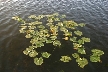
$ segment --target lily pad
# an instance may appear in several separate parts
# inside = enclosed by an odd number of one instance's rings
[[[90,61],[93,62],[100,62],[100,57],[98,56],[91,55],[90,57]]]
[[[41,53],[44,58],[49,58],[51,54],[47,52],[42,52],[44,53]]]
[[[29,38],[33,37],[32,36],[31,34],[28,34],[24,37]]]
[[[78,41],[79,44],[84,44],[84,40],[80,39]]]
[[[82,54],[86,54],[85,49],[86,48],[78,48],[78,53]]]
[[[75,34],[79,36],[83,35],[82,34],[82,32],[78,30],[73,32],[75,33]]]
[[[75,53],[71,55],[75,58],[79,58],[80,57],[78,53]]]
[[[78,65],[82,68],[84,68],[86,64],[87,66],[88,62],[86,58],[78,58],[77,57],[76,62],[78,62]]]
[[[43,61],[43,58],[41,57],[39,58],[34,58],[34,63],[37,65],[42,65]]]
[[[50,36],[51,40],[56,40],[57,38],[57,36],[51,36],[51,38]]]
[[[65,32],[65,34],[63,35],[68,36],[72,36],[72,32]]]
[[[92,51],[94,56],[100,56],[104,54],[104,52],[98,49],[93,49],[90,51]]]
[[[68,62],[72,59],[68,56],[61,56],[61,57],[60,61],[67,62]]]
[[[27,32],[23,29],[20,29],[19,31],[20,33],[24,33]]]
[[[80,23],[79,26],[84,27],[86,25],[84,23]]]
[[[81,39],[86,42],[90,42],[90,38],[88,38],[82,37]]]
[[[70,41],[75,42],[77,42],[76,38],[77,40],[77,37],[72,37],[71,36]]]
[[[43,29],[46,27],[42,25],[40,25],[36,27]]]
[[[53,40],[53,45],[56,46],[60,46],[61,45],[60,41],[56,40],[54,42]]]
[[[32,50],[29,54],[30,57],[34,57],[39,54],[34,50]]]
[[[52,43],[54,41],[50,40],[46,40],[46,43]]]

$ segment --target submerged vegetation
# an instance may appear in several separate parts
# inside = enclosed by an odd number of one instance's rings
[[[70,56],[68,55],[61,56],[60,61],[65,62],[70,62],[74,57],[76,60],[76,61],[81,68],[85,68],[83,67],[88,64],[88,60],[84,57],[80,57],[80,55],[86,55],[86,51],[84,45],[84,43],[89,42],[90,42],[90,38],[84,37],[82,32],[79,29],[78,31],[78,27],[83,27],[86,25],[82,23],[79,24],[74,21],[70,20],[65,20],[66,15],[60,15],[57,13],[53,13],[55,14],[47,15],[41,15],[35,16],[37,15],[30,15],[28,18],[33,21],[31,22],[27,22],[21,18],[17,16],[11,18],[18,21],[22,23],[20,26],[20,33],[24,33],[26,38],[30,38],[31,40],[30,39],[31,46],[30,46],[23,51],[24,54],[29,56],[33,58],[34,59],[34,63],[37,65],[42,65],[40,64],[44,63],[44,58],[49,58],[51,55],[51,53],[42,51],[42,48],[41,51],[38,51],[38,49],[45,46],[45,44],[52,44],[57,48],[59,48],[62,44],[60,40],[62,39],[66,41],[70,41],[70,42],[73,46],[73,50],[77,51]],[[100,61],[100,56],[104,54],[104,52],[98,49],[93,49],[91,50],[92,54],[90,57],[90,61],[93,62],[100,62],[101,60]],[[60,35],[61,32],[63,37],[64,38],[59,37]]]

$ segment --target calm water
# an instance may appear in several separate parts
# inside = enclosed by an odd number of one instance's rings
[[[0,72],[61,72],[59,71],[63,70],[66,72],[108,72],[108,0],[0,0]],[[103,50],[105,53],[103,57],[101,58],[103,62],[101,63],[90,63],[83,69],[79,68],[75,62],[76,61],[73,61],[70,63],[65,64],[60,62],[55,62],[54,60],[58,58],[58,56],[53,56],[55,57],[49,60],[46,60],[46,64],[45,62],[42,66],[37,66],[33,63],[33,59],[26,56],[22,53],[23,50],[30,45],[29,43],[29,39],[26,39],[23,34],[20,34],[18,30],[19,30],[19,24],[18,22],[11,19],[12,16],[16,16],[17,15],[25,19],[28,19],[26,18],[28,15],[35,14],[49,14],[57,12],[61,14],[66,14],[67,16],[67,20],[73,20],[79,23],[81,22],[86,23],[86,27],[80,29],[84,34],[86,37],[90,37],[92,42],[86,45],[88,53],[92,48],[97,48]],[[57,51],[55,51],[59,53],[61,52]]]

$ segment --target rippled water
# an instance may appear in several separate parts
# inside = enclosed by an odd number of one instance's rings
[[[63,69],[66,72],[108,72],[108,0],[0,0],[0,72],[58,72]],[[90,43],[87,45],[88,49],[88,51],[93,48],[98,48],[104,51],[105,53],[103,57],[102,58],[103,63],[91,63],[83,69],[79,68],[75,62],[74,64],[74,61],[68,65],[69,64],[56,63],[52,63],[48,62],[44,64],[40,67],[36,66],[33,62],[33,59],[28,57],[29,56],[25,56],[22,52],[25,48],[29,46],[29,40],[25,38],[24,39],[24,35],[19,33],[19,26],[18,22],[11,19],[12,16],[16,16],[17,15],[25,19],[26,19],[27,16],[33,14],[50,14],[56,12],[57,12],[61,14],[66,14],[67,16],[66,20],[74,20],[79,23],[81,22],[86,23],[86,27],[85,28],[79,30],[83,31],[84,35],[91,38],[91,43]]]

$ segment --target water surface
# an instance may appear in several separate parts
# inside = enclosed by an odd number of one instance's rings
[[[63,70],[66,72],[108,72],[108,0],[0,0],[0,72],[60,72],[58,71]],[[19,26],[20,24],[18,22],[11,19],[12,17],[17,15],[26,20],[28,15],[34,14],[38,14],[36,15],[43,14],[50,14],[57,12],[61,14],[66,14],[67,16],[66,20],[73,20],[79,23],[85,23],[86,25],[86,27],[80,29],[84,34],[86,37],[90,37],[92,42],[86,45],[88,52],[93,48],[97,48],[103,50],[105,53],[103,57],[101,58],[103,62],[101,63],[90,63],[83,69],[79,68],[75,62],[73,61],[70,63],[66,64],[59,62],[52,62],[51,64],[50,60],[43,64],[41,67],[37,66],[33,63],[33,59],[26,56],[22,53],[23,50],[30,45],[29,43],[29,39],[26,39],[23,34],[20,34],[18,30],[19,30]]]

